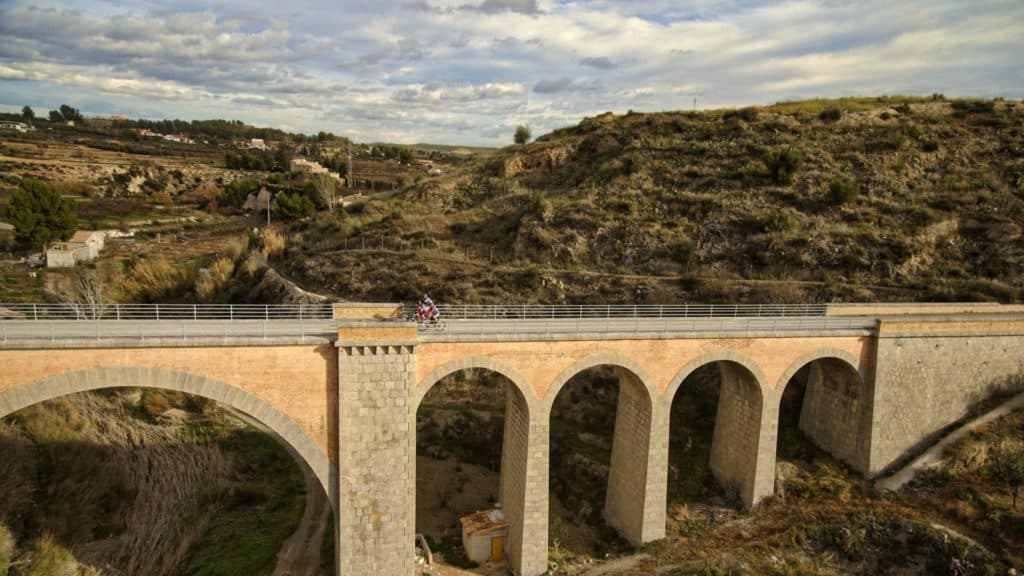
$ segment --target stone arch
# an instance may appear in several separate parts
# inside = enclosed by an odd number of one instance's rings
[[[765,387],[767,379],[763,371],[757,363],[747,356],[732,350],[715,350],[701,355],[688,361],[676,374],[667,386],[663,397],[669,408],[679,388],[686,379],[694,372],[705,365],[721,361],[733,362],[743,367],[754,377],[762,402],[766,394]]]
[[[428,392],[444,377],[465,369],[485,369],[503,376],[513,384],[507,388],[500,472],[499,498],[509,524],[509,532],[505,550],[511,566],[519,573],[523,566],[530,566],[535,563],[546,567],[547,538],[545,513],[542,539],[537,540],[538,526],[527,526],[532,517],[537,516],[538,480],[531,475],[531,455],[537,452],[535,433],[536,425],[536,397],[530,388],[528,380],[515,368],[497,359],[481,356],[468,356],[442,364],[418,381],[411,401],[409,427],[413,430],[410,466],[415,471],[416,418],[420,405]],[[409,517],[415,525],[416,514],[415,473],[413,474],[413,496],[410,501]],[[542,541],[542,548],[535,544]],[[546,484],[542,492],[546,496]]]
[[[867,470],[870,446],[870,425],[873,390],[860,359],[850,352],[842,349],[825,347],[807,353],[793,361],[780,378],[777,384],[771,412],[774,437],[778,437],[781,403],[787,387],[798,371],[807,366],[811,367],[800,408],[799,427],[818,447],[862,472]]]
[[[574,376],[588,369],[604,365],[615,366],[627,370],[636,380],[646,393],[649,409],[653,407],[657,394],[653,378],[643,366],[628,357],[612,353],[599,353],[588,356],[577,361],[562,371],[555,379],[546,392],[541,404],[542,414],[549,416],[551,409],[558,394]]]
[[[794,375],[802,368],[812,362],[822,359],[836,359],[844,362],[855,372],[859,375],[862,381],[866,381],[866,376],[861,368],[861,361],[852,353],[844,349],[829,347],[824,347],[807,353],[793,361],[779,379],[774,388],[780,401],[785,388]]]
[[[604,508],[604,519],[634,545],[639,545],[663,534],[664,518],[655,502],[659,491],[651,488],[654,451],[655,395],[654,380],[645,368],[628,357],[610,353],[601,353],[588,356],[575,362],[560,373],[548,389],[541,406],[543,420],[550,431],[551,412],[555,399],[573,377],[588,369],[600,366],[611,366],[620,372],[615,420]]]
[[[671,406],[679,389],[685,380],[701,367],[717,363],[721,379],[721,384],[712,440],[709,468],[726,490],[734,492],[749,507],[763,496],[765,481],[770,481],[760,448],[765,444],[765,398],[771,392],[765,389],[766,378],[763,370],[751,358],[732,350],[716,350],[701,355],[687,362],[670,382],[664,395],[665,428],[669,425]],[[664,473],[667,477],[667,455]],[[666,440],[665,451],[669,447]]]
[[[122,387],[158,388],[179,391],[211,399],[243,412],[264,424],[271,431],[309,466],[332,502],[336,505],[336,491],[331,488],[335,472],[326,453],[294,420],[261,398],[237,387],[196,374],[156,367],[110,366],[67,372],[38,379],[0,393],[0,418],[28,406],[69,394],[100,389]]]
[[[534,396],[527,380],[518,370],[502,361],[492,358],[481,356],[469,356],[448,362],[440,366],[422,378],[417,384],[413,399],[413,413],[415,413],[428,391],[443,378],[456,372],[467,369],[485,369],[500,374],[512,382],[530,412],[534,411]]]

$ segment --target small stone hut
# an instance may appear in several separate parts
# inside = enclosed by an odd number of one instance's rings
[[[463,544],[469,559],[479,564],[495,561],[503,560],[505,556],[505,545],[508,533],[508,523],[502,510],[498,507],[491,510],[477,512],[461,518]]]

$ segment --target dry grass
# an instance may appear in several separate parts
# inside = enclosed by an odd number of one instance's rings
[[[200,277],[196,284],[196,292],[200,299],[206,302],[211,302],[216,300],[217,296],[226,290],[231,280],[235,265],[235,260],[230,257],[222,257],[215,261],[209,268],[209,272],[207,275]]]
[[[0,575],[7,576],[11,561],[13,559],[16,549],[16,542],[12,533],[4,524],[0,524]]]
[[[280,232],[275,229],[266,229],[262,237],[262,247],[261,252],[264,258],[268,261],[283,254],[286,246],[285,236]]]
[[[173,264],[161,256],[140,261],[134,265],[122,280],[118,288],[120,292],[122,301],[131,302],[165,302],[174,301],[181,292],[187,289],[191,282],[191,273],[187,268]]]
[[[43,467],[56,479],[45,489],[47,498],[20,512],[34,515],[34,523],[51,536],[40,539],[31,553],[32,567],[39,567],[35,574],[60,574],[70,566],[72,554],[82,565],[111,567],[116,573],[164,575],[176,574],[191,545],[200,538],[213,511],[210,505],[225,483],[231,467],[218,448],[182,440],[179,428],[154,425],[135,417],[136,401],[121,393],[105,394],[84,393],[29,407],[10,416],[11,426],[36,442],[36,467]],[[30,466],[7,470],[0,481],[0,499],[8,506],[11,488],[16,495],[21,485],[35,482]],[[8,447],[0,446],[4,454],[0,462],[10,462]]]

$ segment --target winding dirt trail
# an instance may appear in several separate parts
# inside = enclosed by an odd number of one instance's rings
[[[236,417],[278,440],[294,459],[303,474],[306,486],[306,499],[303,515],[294,532],[284,541],[278,554],[273,576],[317,576],[319,572],[321,544],[330,511],[327,497],[315,475],[302,458],[285,442],[259,421],[241,412],[222,406]]]
[[[278,554],[273,576],[316,576],[319,570],[321,544],[330,510],[327,499],[314,474],[303,462],[298,461],[306,482],[307,492],[305,507],[302,519],[293,534],[285,540]]]

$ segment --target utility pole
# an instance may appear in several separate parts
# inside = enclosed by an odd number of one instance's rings
[[[349,144],[348,147],[347,172],[347,182],[348,188],[352,189],[352,184],[353,172],[352,157],[351,144]]]

